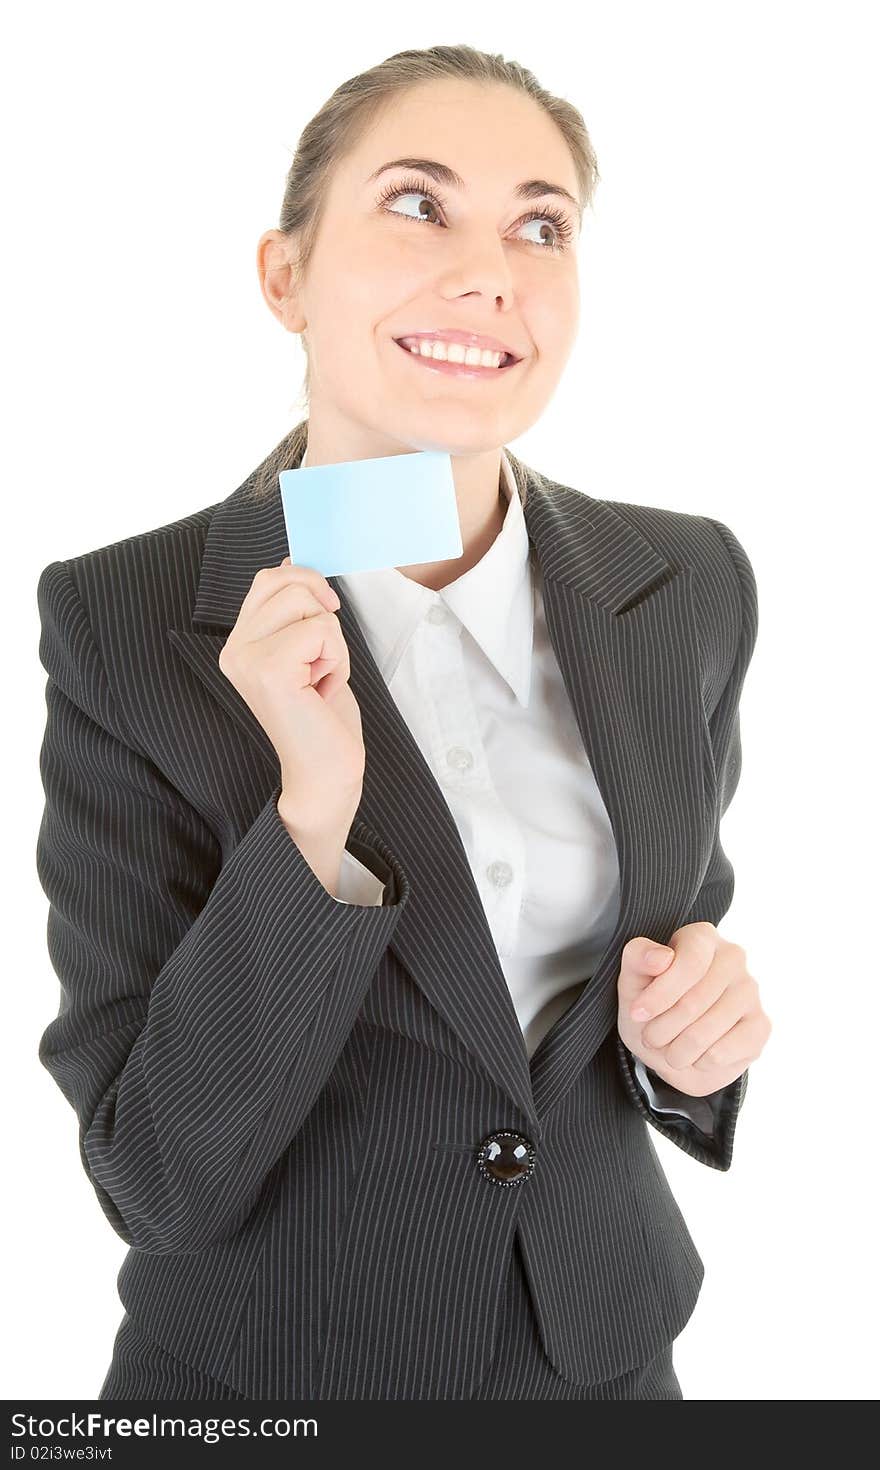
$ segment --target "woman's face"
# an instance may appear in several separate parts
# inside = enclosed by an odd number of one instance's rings
[[[393,103],[334,172],[311,259],[303,282],[274,267],[291,258],[290,245],[278,231],[267,231],[260,243],[259,261],[267,301],[290,331],[306,331],[310,360],[310,424],[323,425],[348,455],[434,449],[464,456],[492,449],[518,437],[537,420],[556,387],[577,334],[579,312],[577,179],[567,145],[550,118],[530,99],[509,88],[446,80],[418,87]],[[505,344],[520,362],[476,377],[433,370],[398,344],[397,338],[446,328],[485,334]],[[461,176],[461,187],[433,176],[427,165],[382,167],[398,158],[432,161]]]

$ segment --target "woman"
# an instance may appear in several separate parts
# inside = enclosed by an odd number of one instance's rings
[[[740,772],[738,700],[758,629],[754,574],[729,528],[702,516],[604,502],[548,480],[499,447],[532,425],[552,395],[575,338],[579,302],[575,242],[598,175],[583,119],[516,64],[460,46],[401,53],[340,87],[306,129],[290,170],[280,224],[259,240],[259,276],[271,312],[307,346],[309,415],[229,497],[177,522],[44,568],[38,589],[49,716],[40,764],[47,798],[37,863],[50,902],[48,944],[66,999],[41,1040],[40,1057],[79,1113],[83,1162],[111,1224],[132,1247],[118,1276],[124,1314],[101,1398],[682,1398],[671,1350],[698,1297],[704,1267],[660,1167],[647,1122],[706,1165],[727,1170],[747,1072],[769,1029],[741,948],[716,933],[734,886],[718,827]],[[450,453],[464,550],[460,559],[329,578],[289,560],[278,471],[425,449]],[[464,359],[456,346],[485,342],[508,353]]]

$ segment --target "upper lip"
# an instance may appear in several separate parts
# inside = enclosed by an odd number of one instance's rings
[[[505,343],[491,336],[458,329],[435,329],[401,333],[395,340],[399,341],[404,338],[427,337],[471,347],[508,354],[514,360],[520,360],[519,355]]]

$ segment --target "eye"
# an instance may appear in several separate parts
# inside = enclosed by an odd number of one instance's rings
[[[424,198],[429,200],[431,209],[439,209],[440,205],[430,191],[406,184],[390,185],[380,196],[378,202],[387,208],[395,200],[403,198]],[[427,219],[427,215],[420,205],[419,214],[403,216],[412,219]],[[401,213],[397,210],[388,210],[392,213]]]
[[[553,208],[549,208],[541,211],[535,210],[523,218],[522,225],[535,221],[551,220],[556,234],[556,242],[550,241],[550,247],[559,250],[566,249],[572,235],[572,228],[566,216],[560,211]]]
[[[438,223],[430,217],[431,211],[440,212],[446,207],[423,181],[407,179],[389,186],[381,193],[377,202],[389,212],[418,223]],[[551,221],[555,237],[545,244],[536,239],[526,242],[538,245],[544,251],[550,250],[561,252],[567,249],[573,233],[571,225],[563,212],[552,207],[531,211],[518,222],[520,227],[536,221]],[[417,214],[407,214],[395,209],[390,209],[390,204],[397,199],[421,198],[430,202],[427,210],[419,204]]]

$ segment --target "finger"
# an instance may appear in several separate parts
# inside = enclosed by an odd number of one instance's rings
[[[667,1009],[651,1016],[642,1026],[641,1039],[653,1047],[663,1048],[708,1014],[727,989],[728,981],[716,957],[705,975],[694,983]]]
[[[347,681],[347,675],[341,667],[330,669],[325,668],[317,669],[313,664],[312,669],[312,685],[326,702],[331,702],[339,691]]]
[[[256,573],[240,608],[240,613],[248,614],[265,603],[281,588],[298,583],[307,587],[328,611],[335,611],[340,603],[337,595],[324,577],[315,569],[290,563],[288,558],[277,566],[261,568]]]
[[[638,936],[627,943],[622,950],[618,986],[618,995],[623,1004],[630,1007],[638,1004],[642,995],[660,973],[671,963],[674,956],[673,950],[643,936]]]
[[[725,1033],[714,1041],[691,1065],[701,1071],[714,1069],[718,1067],[727,1068],[739,1066],[742,1071],[759,1054],[761,1047],[761,1032],[758,1024],[752,1017],[743,1017]]]
[[[304,677],[313,685],[330,671],[342,669],[346,680],[350,678],[350,653],[337,618],[327,613],[321,614],[295,624],[288,623],[266,639],[267,657],[273,660],[277,658],[284,669],[291,669],[296,665],[300,666]]]
[[[716,942],[712,932],[695,925],[685,930],[677,941],[672,963],[658,973],[657,978],[643,990],[631,1012],[632,1020],[646,1021],[670,1008],[695,984],[706,974],[716,953]]]
[[[677,1069],[695,1065],[699,1058],[706,1057],[705,1067],[727,1065],[737,1058],[721,1051],[722,1045],[743,1018],[742,1000],[734,988],[727,988],[719,999],[699,1019],[670,1041],[664,1048],[668,1065]],[[742,1038],[737,1037],[735,1044]]]
[[[292,563],[291,557],[287,555],[282,561],[281,566],[293,567],[299,571],[313,572],[320,585],[316,586],[316,593],[328,608],[329,610],[336,611],[341,607],[341,601],[336,591],[323,575],[310,568],[302,568]]]
[[[337,621],[334,614],[329,611],[312,589],[297,581],[282,586],[249,616],[244,632],[248,641],[270,636],[288,626],[313,618]]]

